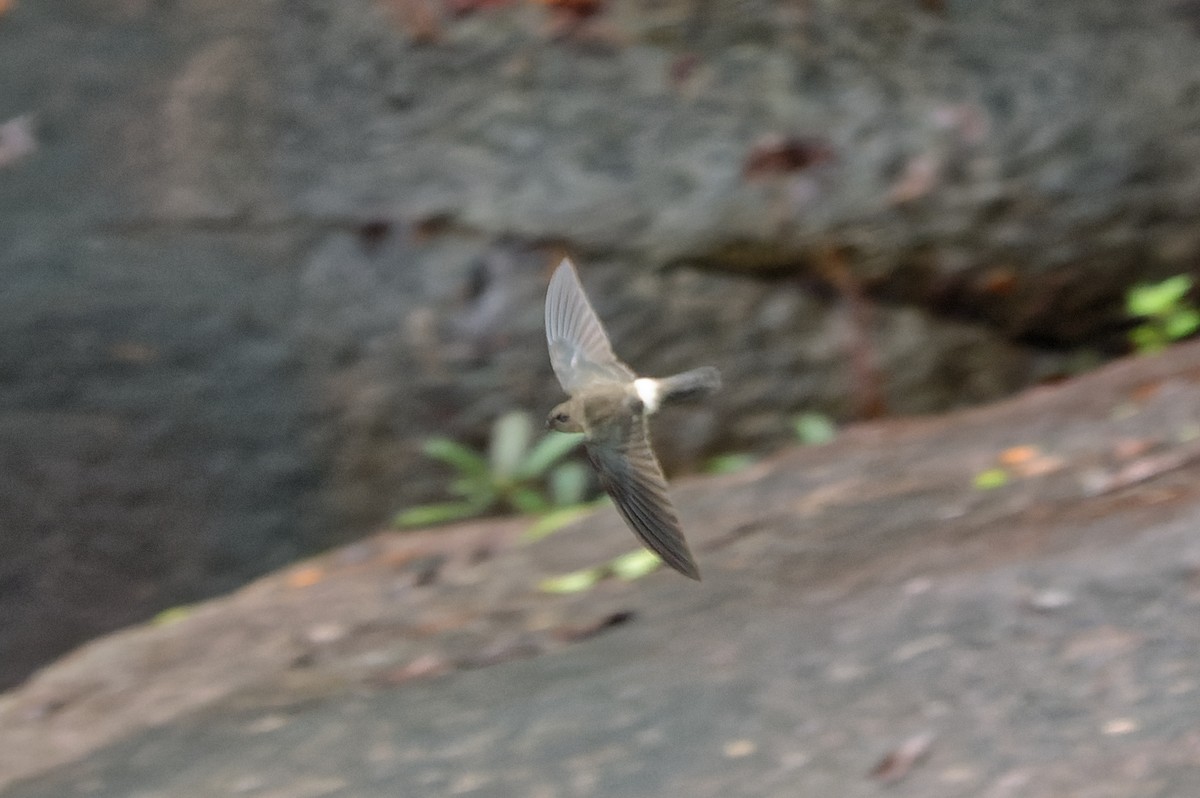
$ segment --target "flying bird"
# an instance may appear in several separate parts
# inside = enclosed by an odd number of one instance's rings
[[[609,339],[586,296],[572,262],[564,258],[550,279],[545,306],[545,326],[551,363],[558,380],[570,398],[550,410],[546,426],[562,432],[583,432],[586,455],[624,520],[646,547],[658,554],[664,562],[688,578],[701,579],[668,495],[665,477],[650,445],[647,418],[668,402],[707,395],[720,387],[720,375],[714,367],[703,367],[661,379],[639,377],[614,355]]]

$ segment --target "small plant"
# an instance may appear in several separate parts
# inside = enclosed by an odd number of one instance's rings
[[[522,535],[521,540],[526,543],[531,543],[546,537],[562,529],[601,506],[611,501],[607,496],[603,496],[593,501],[556,507],[541,515]]]
[[[802,414],[794,420],[794,430],[801,442],[807,445],[820,445],[831,442],[836,436],[836,427],[833,421],[827,416],[820,413],[811,412]]]
[[[975,475],[973,482],[974,487],[979,490],[992,490],[1005,486],[1009,481],[1009,475],[1007,471],[1002,468],[994,467],[985,470]]]
[[[1187,296],[1193,286],[1193,278],[1189,275],[1177,275],[1157,283],[1137,285],[1130,289],[1126,298],[1126,311],[1132,317],[1143,321],[1129,332],[1130,341],[1137,351],[1143,353],[1154,353],[1162,350],[1169,344],[1193,334],[1200,326],[1200,313]]]
[[[539,587],[543,592],[554,593],[575,593],[587,591],[609,576],[614,576],[625,581],[634,581],[650,574],[659,569],[664,564],[657,554],[645,549],[635,549],[612,559],[600,565],[546,578],[539,583]]]
[[[451,502],[417,506],[399,513],[394,522],[399,526],[424,526],[479,516],[494,511],[509,511],[523,513],[546,513],[552,510],[575,507],[582,502],[589,483],[588,471],[580,462],[559,462],[580,444],[583,435],[551,433],[533,442],[533,421],[527,413],[513,412],[500,417],[494,424],[486,455],[447,438],[432,438],[422,447],[426,456],[450,465],[457,473],[448,490],[459,498]]]
[[[752,454],[736,452],[713,456],[704,465],[704,473],[712,475],[718,475],[734,473],[744,470],[757,462],[757,458]]]

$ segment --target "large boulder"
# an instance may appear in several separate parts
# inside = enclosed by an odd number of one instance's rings
[[[715,451],[779,446],[800,408],[849,417],[881,376],[892,412],[926,412],[1002,396],[1058,367],[1038,347],[1114,340],[1123,292],[1132,279],[1190,269],[1200,248],[1196,22],[1179,3],[913,3],[886,9],[854,3],[609,3],[595,19],[551,27],[540,4],[520,3],[418,25],[402,9],[443,9],[430,1],[192,0],[168,4],[63,0],[11,5],[0,19],[0,121],[19,119],[38,149],[8,145],[0,162],[0,439],[1,585],[0,682],[86,635],[235,584],[291,558],[360,534],[400,506],[440,496],[448,478],[419,455],[421,440],[439,434],[479,445],[492,418],[513,407],[539,414],[557,398],[540,334],[540,292],[559,245],[580,256],[584,279],[625,360],[650,374],[710,362],[725,371],[729,388],[712,404],[675,422],[662,450],[669,469],[684,470]]]

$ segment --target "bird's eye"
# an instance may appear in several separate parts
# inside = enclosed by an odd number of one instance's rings
[[[569,420],[569,416],[565,413],[558,413],[554,419],[556,422],[563,423],[567,422]]]

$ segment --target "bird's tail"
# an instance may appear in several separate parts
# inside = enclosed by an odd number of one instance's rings
[[[670,402],[700,398],[714,392],[720,388],[722,383],[719,372],[715,367],[708,366],[698,368],[669,377],[658,380],[659,396],[661,402]]]

